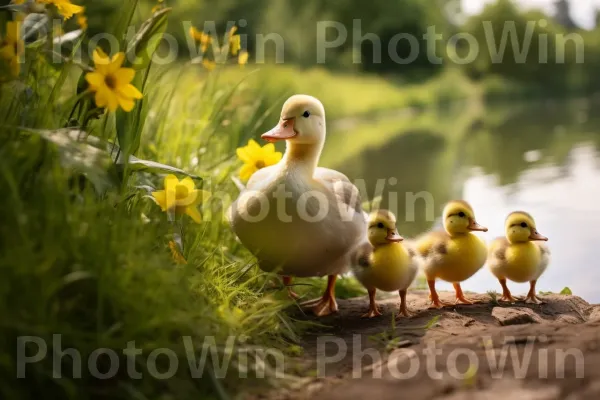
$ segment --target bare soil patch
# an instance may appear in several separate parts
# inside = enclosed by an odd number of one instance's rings
[[[552,295],[542,296],[545,304],[536,305],[519,302],[515,304],[496,303],[489,295],[469,295],[482,303],[471,305],[460,305],[439,310],[429,310],[428,292],[414,291],[408,295],[409,306],[416,316],[397,320],[392,326],[392,317],[397,314],[399,298],[395,297],[379,300],[384,316],[371,319],[360,318],[369,305],[366,297],[339,301],[339,313],[320,319],[299,313],[298,318],[323,324],[303,335],[304,354],[296,360],[302,374],[316,376],[293,390],[278,390],[260,397],[288,399],[374,399],[379,400],[418,399],[503,399],[510,395],[512,399],[557,400],[600,399],[600,305],[591,305],[577,296]],[[442,293],[442,300],[453,301],[453,293]]]

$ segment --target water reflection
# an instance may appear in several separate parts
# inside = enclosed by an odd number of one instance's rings
[[[328,166],[338,169],[354,180],[363,178],[370,197],[375,191],[378,180],[385,180],[381,206],[391,209],[399,215],[399,228],[406,237],[414,236],[439,224],[439,217],[444,203],[452,198],[463,198],[471,202],[481,223],[489,227],[490,231],[482,237],[487,241],[502,234],[504,218],[509,212],[520,209],[533,213],[541,232],[550,238],[552,264],[538,284],[540,290],[557,292],[567,285],[577,294],[592,302],[600,302],[600,292],[595,287],[600,271],[596,269],[596,253],[592,240],[600,236],[600,156],[600,116],[590,114],[591,104],[587,101],[514,106],[431,116],[426,128],[408,129],[397,133],[381,147],[367,149],[350,157],[344,157],[343,150],[326,148],[325,152],[337,152],[333,158],[331,153],[326,156]],[[499,290],[498,283],[485,268],[463,285],[466,289],[481,292],[493,289]],[[417,200],[412,221],[412,202],[407,202],[406,193],[429,192],[432,200],[429,221],[425,201]],[[346,140],[363,140],[349,132],[335,132],[331,135],[345,135]],[[527,292],[527,285],[514,285],[515,293]]]

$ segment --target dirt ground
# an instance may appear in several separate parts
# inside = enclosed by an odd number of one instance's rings
[[[298,387],[288,390],[279,389],[265,396],[270,399],[372,399],[376,400],[399,399],[475,399],[523,399],[540,400],[563,399],[600,399],[600,305],[591,305],[576,296],[553,295],[541,296],[546,304],[536,305],[519,302],[515,304],[498,303],[488,295],[469,295],[482,303],[473,305],[460,305],[439,310],[429,310],[428,292],[414,291],[408,295],[409,306],[416,316],[397,320],[392,327],[392,316],[397,314],[398,296],[379,300],[384,316],[365,320],[361,316],[367,309],[367,298],[339,300],[339,313],[319,319],[299,313],[297,318],[322,324],[304,335],[302,346],[304,351],[297,363],[308,378]],[[453,301],[453,293],[441,293],[442,300]]]

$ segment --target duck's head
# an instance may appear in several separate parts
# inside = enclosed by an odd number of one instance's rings
[[[402,241],[404,239],[399,234],[396,227],[396,218],[393,213],[387,210],[379,210],[370,214],[368,221],[368,238],[370,243],[374,246],[379,246]]]
[[[311,96],[305,95],[294,95],[285,102],[282,108],[280,120],[277,126],[262,135],[262,138],[270,142],[285,140],[291,143],[306,144],[320,144],[324,142],[325,138],[325,112],[322,103],[317,99]]]
[[[476,221],[473,209],[467,202],[460,200],[456,200],[448,203],[445,207],[443,213],[443,222],[446,232],[451,235],[456,234],[462,234],[474,231],[480,231],[487,232],[487,228],[480,225]]]
[[[548,238],[540,234],[537,230],[535,222],[532,216],[526,212],[518,211],[510,214],[508,216],[505,223],[505,228],[506,236],[510,243],[515,243],[533,241],[547,241]]]

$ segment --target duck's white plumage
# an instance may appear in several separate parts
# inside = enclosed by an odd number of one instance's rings
[[[256,256],[262,269],[299,277],[333,275],[344,272],[349,264],[349,252],[366,236],[366,221],[362,210],[359,191],[344,174],[331,169],[316,167],[325,141],[325,115],[322,104],[314,97],[298,95],[292,97],[284,104],[280,125],[285,127],[285,121],[293,120],[295,137],[288,139],[286,153],[278,164],[257,171],[250,179],[239,197],[233,204],[229,214],[232,227],[242,243]],[[310,116],[304,116],[307,110]]]

